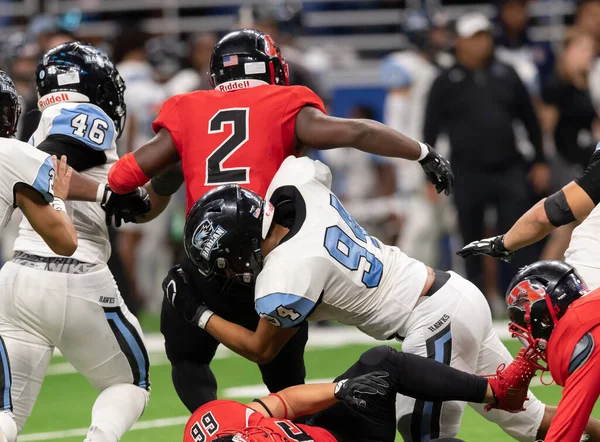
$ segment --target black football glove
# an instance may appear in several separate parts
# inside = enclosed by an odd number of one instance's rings
[[[358,410],[365,410],[368,405],[368,400],[373,398],[378,395],[385,396],[389,388],[389,384],[385,379],[390,375],[384,371],[377,371],[352,378],[341,380],[336,384],[334,394],[337,399]]]
[[[505,248],[504,243],[504,235],[500,235],[495,237],[474,241],[462,248],[457,254],[458,255],[464,258],[476,255],[485,255],[501,259],[506,262],[510,262],[514,252],[511,251]]]
[[[435,149],[428,145],[429,152],[423,159],[419,161],[429,181],[435,185],[438,194],[444,191],[445,195],[449,195],[453,192],[454,184],[454,176],[449,161],[439,154]]]
[[[123,222],[135,222],[136,217],[148,213],[151,209],[151,202],[147,192],[144,188],[139,187],[132,192],[124,194],[118,194],[112,191],[108,185],[106,185],[102,199],[101,206],[104,210],[106,214],[106,222],[109,226],[113,218],[116,227],[120,227]]]
[[[200,317],[208,308],[197,296],[193,287],[190,282],[190,278],[180,265],[176,265],[170,269],[162,284],[163,293],[165,298],[175,309],[180,316],[187,322],[195,326],[199,326]]]

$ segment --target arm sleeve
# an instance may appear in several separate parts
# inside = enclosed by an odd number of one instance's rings
[[[532,103],[531,96],[523,83],[517,73],[513,71],[513,78],[516,96],[518,97],[516,110],[518,118],[521,120],[527,131],[530,141],[534,148],[535,153],[534,162],[545,162],[545,155],[543,150],[542,133],[538,118]]]
[[[579,442],[597,399],[600,394],[600,383],[598,379],[600,375],[600,349],[596,348],[588,361],[570,375],[566,382],[556,415],[553,419],[548,432],[543,441],[547,442]],[[595,339],[598,339],[599,332],[595,332]]]
[[[80,104],[75,107],[64,107],[60,109],[60,113],[52,120],[51,126],[48,132],[48,137],[59,135],[63,137],[68,137],[84,145],[90,150],[102,152],[107,151],[113,146],[116,139],[116,132],[114,123],[99,107],[88,104]]]
[[[432,146],[435,145],[437,138],[441,131],[442,123],[443,105],[444,101],[443,96],[444,80],[443,73],[434,81],[427,99],[423,130],[424,142]]]
[[[162,128],[168,130],[176,148],[181,156],[181,147],[183,143],[183,128],[182,121],[179,110],[180,106],[181,96],[179,95],[171,98],[164,102],[162,106],[159,114],[155,121],[152,124],[152,130],[156,133]]]
[[[184,177],[182,169],[181,161],[179,161],[151,179],[151,184],[152,188],[156,194],[163,196],[169,196],[175,194],[184,182]]]
[[[597,144],[596,150],[590,161],[588,166],[574,181],[583,189],[596,205],[600,202],[600,143]]]
[[[37,146],[38,149],[50,155],[56,155],[58,159],[63,155],[67,155],[68,163],[71,167],[78,172],[97,166],[105,164],[107,160],[106,153],[102,150],[97,150],[92,148],[87,144],[76,138],[65,135],[56,134],[50,136]]]
[[[255,291],[255,308],[260,317],[268,320],[277,327],[288,328],[298,326],[306,320],[318,305],[324,286],[318,282],[319,278],[311,268],[310,264],[299,262],[294,263],[290,262],[287,265],[279,260],[277,264],[263,270],[257,281]]]

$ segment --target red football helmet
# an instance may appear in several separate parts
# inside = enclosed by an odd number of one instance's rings
[[[541,261],[520,269],[508,287],[506,297],[510,322],[509,329],[513,336],[519,338],[527,349],[524,356],[544,372],[548,368],[536,362],[540,359],[547,364],[546,351],[548,341],[556,324],[565,313],[571,303],[583,296],[589,290],[572,266],[560,261]]]

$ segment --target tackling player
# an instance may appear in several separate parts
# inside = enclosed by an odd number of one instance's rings
[[[173,194],[181,184],[182,177],[177,178],[177,172],[157,175],[171,164],[181,159],[185,180],[188,209],[211,188],[226,183],[236,183],[263,196],[276,171],[287,156],[300,154],[307,145],[322,149],[351,146],[373,153],[419,160],[429,179],[435,183],[439,191],[452,192],[453,177],[448,163],[436,151],[374,121],[341,119],[326,116],[322,100],[307,88],[295,86],[283,87],[288,84],[288,69],[279,49],[271,37],[258,31],[246,29],[229,33],[215,45],[210,63],[210,77],[215,90],[195,92],[176,96],[165,102],[154,125],[157,136],[141,148],[119,160],[110,171],[109,184],[118,192],[127,192],[153,178],[150,191],[156,214],[165,205],[165,195]],[[191,411],[208,401],[216,398],[216,381],[208,365],[215,353],[219,342],[199,328],[185,323],[166,302],[162,314],[161,329],[166,339],[166,350],[172,365],[174,385],[181,399]],[[203,290],[207,304],[225,318],[254,330],[259,322],[253,308],[252,287],[245,283],[231,282],[219,271],[209,279],[198,273],[190,260],[181,263],[190,275],[190,283]],[[307,337],[306,325],[302,325],[299,332],[270,364],[258,360],[266,384],[272,392],[304,381],[303,352]],[[231,309],[231,299],[237,307]]]
[[[474,255],[486,255],[509,261],[514,252],[543,238],[558,227],[576,221],[583,221],[573,231],[569,245],[565,253],[565,261],[577,269],[591,289],[600,288],[600,266],[597,261],[600,254],[600,209],[597,205],[600,201],[600,142],[586,169],[573,181],[554,194],[540,201],[521,217],[506,234],[470,243],[457,253],[464,258]]]
[[[36,82],[42,119],[30,141],[39,151],[57,155],[67,154],[70,166],[80,173],[77,186],[72,184],[68,194],[82,195],[92,202],[66,202],[66,211],[72,216],[79,243],[71,259],[52,252],[25,218],[21,223],[13,257],[0,271],[0,334],[3,340],[2,360],[5,364],[0,391],[6,418],[10,409],[20,432],[31,412],[55,346],[100,392],[92,410],[92,422],[85,442],[115,442],[140,418],[149,397],[149,363],[138,322],[124,304],[106,262],[110,254],[106,220],[114,213],[115,199],[105,184],[110,166],[117,160],[115,141],[121,131],[125,116],[123,97],[124,84],[109,57],[93,46],[77,42],[70,42],[53,48],[42,57],[36,71]],[[143,192],[135,188],[132,194],[116,198],[121,208],[117,215],[127,220],[150,209]],[[8,442],[14,442],[17,435],[16,431],[6,436]]]
[[[549,370],[554,381],[564,388],[562,398],[544,441],[549,442],[579,442],[581,435],[600,393],[600,348],[597,344],[600,340],[600,288],[588,293],[587,286],[573,266],[559,261],[540,261],[520,270],[511,283],[507,291],[507,302],[510,321],[509,330],[528,344],[527,354],[532,364],[544,371]],[[546,366],[539,364],[539,359],[545,362]]]
[[[431,358],[467,372],[481,374],[494,372],[500,365],[510,363],[513,359],[493,329],[489,307],[481,292],[467,280],[452,272],[437,271],[368,235],[355,221],[329,189],[331,178],[329,169],[321,163],[305,158],[287,157],[267,190],[266,205],[258,195],[233,185],[212,190],[199,200],[188,214],[184,239],[187,253],[202,274],[209,278],[217,268],[239,281],[255,280],[255,308],[261,319],[255,333],[229,322],[215,314],[202,303],[204,293],[188,284],[188,274],[176,265],[163,283],[166,297],[187,321],[204,329],[229,348],[251,360],[270,361],[304,321],[335,320],[358,328],[372,337],[382,340],[397,338],[403,340],[403,351]],[[397,404],[398,428],[404,440],[413,441],[457,434],[465,404],[461,402],[426,402],[403,397]],[[494,410],[484,415],[517,440],[529,441],[544,435],[555,408],[544,406],[530,391],[525,412],[514,414]],[[517,358],[525,373],[521,381],[527,384],[534,371],[522,358]],[[229,299],[231,308],[235,308],[235,300]],[[483,407],[473,405],[479,413]]]
[[[459,400],[492,404],[500,403],[515,411],[522,407],[524,396],[513,403],[504,402],[509,391],[504,376],[485,378],[465,373],[429,359],[397,351],[391,347],[383,346],[367,350],[355,364],[331,383],[294,386],[246,405],[230,400],[217,400],[206,404],[194,412],[185,429],[184,442],[210,441],[229,442],[291,441],[340,442],[391,442],[395,440],[395,409],[396,395],[400,393],[427,401]],[[300,416],[305,424],[293,423]],[[442,439],[447,441],[459,439]]]
[[[66,164],[66,157],[62,157],[58,165],[55,157],[51,157],[27,144],[13,138],[20,114],[19,98],[12,79],[4,72],[0,70],[0,167],[2,171],[0,182],[0,229],[4,228],[9,221],[15,208],[18,207],[34,229],[53,251],[62,255],[69,256],[75,252],[78,242],[75,229],[66,211],[64,201],[67,197],[72,171]]]

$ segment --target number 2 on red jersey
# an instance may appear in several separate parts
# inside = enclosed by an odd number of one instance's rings
[[[231,125],[231,135],[224,141],[207,157],[206,166],[205,185],[241,184],[245,184],[249,183],[249,167],[231,168],[225,168],[222,164],[249,140],[249,108],[231,108],[219,110],[209,121],[208,134],[223,133],[225,125]]]

